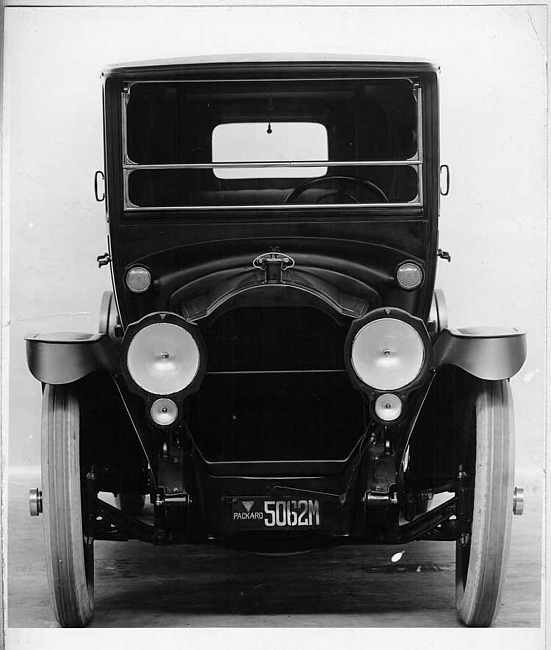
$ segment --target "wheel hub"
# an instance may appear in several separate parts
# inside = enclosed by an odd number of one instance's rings
[[[515,487],[514,491],[513,502],[513,511],[514,515],[518,515],[519,516],[523,514],[524,508],[524,489],[522,488]]]
[[[36,488],[30,490],[29,495],[29,507],[31,516],[39,516],[43,512],[42,497],[42,491]]]

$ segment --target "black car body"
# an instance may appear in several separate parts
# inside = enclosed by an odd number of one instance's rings
[[[57,616],[62,625],[85,625],[91,615],[92,540],[137,538],[156,544],[213,542],[256,552],[291,552],[337,543],[399,543],[419,539],[455,540],[458,548],[458,609],[467,625],[489,625],[495,616],[502,571],[492,579],[477,578],[484,548],[506,557],[513,497],[511,411],[508,381],[525,359],[525,335],[517,330],[477,328],[448,330],[443,295],[434,289],[437,260],[449,256],[438,249],[440,178],[437,68],[428,62],[326,56],[179,60],[114,66],[104,70],[105,171],[109,250],[99,263],[110,263],[114,290],[103,297],[98,334],[38,334],[27,337],[29,369],[45,386],[44,488],[33,492],[33,511],[44,509]],[[72,568],[57,580],[56,558],[68,545],[79,551]],[[50,439],[70,436],[76,427],[77,448],[53,449]],[[138,516],[144,495],[150,495],[154,513],[150,521]],[[119,510],[96,498],[100,491],[119,495]],[[56,525],[73,531],[65,543]],[[63,470],[75,475],[72,480],[57,478]]]

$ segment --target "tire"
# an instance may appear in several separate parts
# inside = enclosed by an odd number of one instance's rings
[[[83,506],[81,501],[80,436],[81,427],[79,399],[73,387],[46,385],[43,397],[42,424],[42,473],[44,525],[46,548],[46,559],[49,587],[56,617],[61,627],[83,627],[92,619],[94,605],[93,586],[93,542],[85,543],[83,532]]]
[[[464,625],[475,627],[486,627],[491,625],[498,611],[510,544],[514,472],[514,423],[510,390],[508,381],[479,381],[475,391],[473,424],[466,442],[468,450],[463,467],[466,485],[473,488],[473,499],[467,501],[467,520],[472,516],[472,527],[470,539],[466,544],[456,541],[456,603],[459,616]]]
[[[120,320],[115,299],[112,291],[105,291],[102,296],[99,313],[98,333],[106,334],[114,341],[120,340],[120,334],[117,333],[117,330],[120,326]]]

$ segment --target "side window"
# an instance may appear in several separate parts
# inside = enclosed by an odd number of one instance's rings
[[[278,167],[262,167],[261,163],[274,162],[288,163],[321,162],[328,162],[328,135],[324,125],[312,122],[243,122],[219,124],[212,131],[212,163],[230,163],[242,165],[238,167],[213,167],[213,174],[220,179],[271,178],[311,178],[323,176],[327,173],[327,166],[310,166],[293,167],[289,165]],[[254,167],[242,166],[246,163],[258,163]]]

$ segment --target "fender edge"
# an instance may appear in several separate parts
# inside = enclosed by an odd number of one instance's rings
[[[470,327],[472,328],[446,329],[442,331],[434,346],[433,355],[433,361],[435,368],[447,364],[459,367],[468,373],[481,379],[492,380],[508,379],[517,373],[521,368],[526,358],[526,333],[512,328]]]
[[[107,334],[92,334],[72,332],[58,332],[47,334],[30,334],[25,336],[28,368],[35,378],[43,383],[56,385],[67,384],[78,380],[101,368],[112,374],[119,369],[119,355],[113,343]]]

